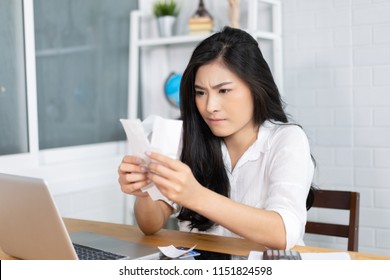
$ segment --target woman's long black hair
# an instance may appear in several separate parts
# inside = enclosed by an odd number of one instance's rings
[[[222,138],[215,136],[204,121],[197,109],[195,102],[195,91],[194,86],[197,70],[203,65],[208,64],[218,59],[242,80],[247,84],[252,94],[254,105],[254,120],[260,126],[265,120],[272,120],[287,123],[288,118],[284,111],[284,105],[270,69],[259,48],[258,43],[253,37],[243,30],[225,27],[222,31],[214,34],[203,41],[196,47],[183,74],[180,89],[180,103],[181,117],[183,121],[183,145],[181,157],[181,161],[187,164],[200,184],[224,196],[229,197],[230,185],[222,157],[221,146]],[[178,218],[183,221],[189,221],[191,229],[196,228],[201,231],[206,231],[215,224],[207,218],[187,208],[183,208]]]

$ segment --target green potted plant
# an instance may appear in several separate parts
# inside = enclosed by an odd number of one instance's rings
[[[179,8],[177,3],[176,0],[159,0],[155,2],[153,8],[154,15],[157,17],[168,16],[172,16],[177,17],[179,13]]]
[[[173,26],[178,15],[180,10],[176,0],[158,0],[154,3],[153,8],[153,12],[156,18],[157,18],[158,26],[159,33],[161,37],[165,37],[172,36],[173,32]]]

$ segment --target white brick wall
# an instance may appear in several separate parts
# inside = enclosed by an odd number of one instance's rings
[[[283,0],[283,18],[285,78],[283,94],[288,105],[287,109],[299,123],[303,125],[309,136],[313,152],[318,164],[316,184],[327,188],[353,190],[361,193],[360,229],[360,252],[390,255],[390,0]],[[317,238],[307,235],[306,244],[345,249],[346,243],[335,238]]]

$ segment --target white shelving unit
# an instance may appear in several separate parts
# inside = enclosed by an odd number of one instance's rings
[[[255,39],[271,40],[273,43],[273,73],[276,81],[281,92],[283,92],[282,49],[282,39],[281,32],[282,28],[281,13],[281,4],[280,0],[248,0],[247,26],[246,31],[252,35]],[[130,32],[129,53],[129,61],[128,114],[128,118],[138,118],[138,112],[139,80],[139,75],[140,49],[146,47],[153,47],[170,46],[182,44],[196,44],[211,34],[200,35],[174,36],[167,38],[141,38],[140,31],[143,17],[148,16],[139,11],[134,11],[130,13],[130,24],[131,28]],[[272,31],[268,32],[258,30],[258,7],[260,3],[265,3],[271,5],[272,17]]]

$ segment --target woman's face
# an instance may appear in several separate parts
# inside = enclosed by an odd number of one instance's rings
[[[202,117],[215,136],[226,138],[227,137],[240,137],[253,134],[255,126],[253,115],[254,108],[252,95],[248,86],[235,74],[231,71],[221,62],[216,60],[199,68],[196,74],[195,81],[195,93],[196,91],[195,101],[197,108]]]

